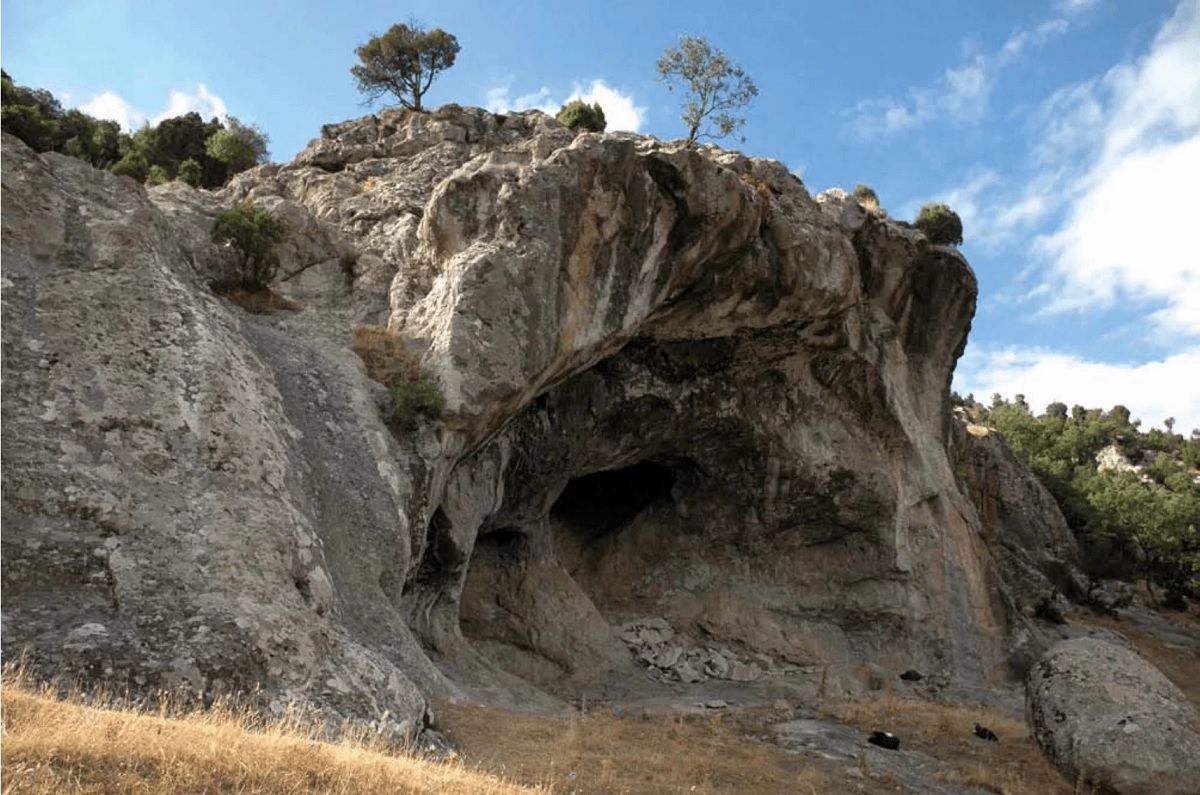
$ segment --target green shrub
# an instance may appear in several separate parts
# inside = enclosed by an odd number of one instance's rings
[[[923,232],[932,243],[940,245],[961,245],[963,241],[963,229],[960,217],[945,204],[941,203],[929,203],[922,207],[914,223],[917,229]]]
[[[869,212],[882,216],[886,216],[886,213],[881,208],[878,196],[874,189],[867,185],[861,183],[856,185],[853,192],[853,196],[860,205]]]
[[[396,421],[403,426],[411,426],[419,414],[435,419],[440,417],[445,407],[445,400],[437,385],[427,373],[421,372],[415,379],[395,381],[392,386],[392,393]]]
[[[603,132],[607,126],[604,112],[601,106],[597,103],[590,105],[580,99],[576,99],[562,106],[556,116],[556,121],[574,131],[582,130],[594,132]]]
[[[200,187],[202,178],[202,168],[196,160],[190,158],[185,160],[180,165],[176,177],[180,181],[193,187]]]
[[[853,197],[863,204],[873,203],[878,207],[879,201],[878,196],[874,189],[867,185],[861,183],[856,185],[853,191]]]
[[[268,151],[268,136],[254,124],[247,125],[230,116],[226,120],[226,126],[212,133],[205,143],[205,151],[208,157],[225,165],[227,178],[267,161]]]
[[[274,247],[287,235],[287,225],[284,220],[273,217],[266,209],[259,207],[249,199],[237,203],[231,208],[220,213],[213,226],[211,236],[214,243],[231,247],[238,253],[241,276],[241,287],[250,290],[261,290],[267,288],[279,268],[279,257]]]
[[[160,165],[152,165],[148,172],[146,181],[149,186],[155,186],[165,184],[171,180],[165,168]]]
[[[148,177],[150,167],[145,157],[138,152],[129,152],[113,165],[110,170],[113,174],[129,177],[139,182],[145,182]]]

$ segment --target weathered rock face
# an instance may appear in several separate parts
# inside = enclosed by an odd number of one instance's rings
[[[176,185],[150,190],[4,139],[4,649],[46,670],[130,678],[136,687],[186,682],[203,691],[260,684],[270,699],[301,698],[344,715],[375,718],[386,709],[402,731],[421,724],[425,692],[538,702],[598,683],[647,681],[620,629],[655,617],[669,623],[682,660],[719,670],[713,655],[767,675],[811,665],[844,677],[857,664],[928,671],[972,687],[1005,674],[1012,615],[993,546],[951,463],[948,385],[974,310],[976,281],[961,255],[863,209],[840,191],[814,198],[778,163],[625,135],[572,134],[537,112],[508,116],[449,106],[428,115],[394,112],[331,127],[291,164],[247,171],[216,197]],[[303,312],[251,317],[209,291],[231,265],[206,234],[220,205],[248,195],[291,221],[276,291],[304,304]],[[394,435],[384,424],[389,399],[347,348],[352,325],[384,321],[411,342],[446,397],[446,417]]]
[[[1022,674],[1058,638],[1030,619],[1036,613],[1062,621],[1061,613],[1066,604],[1064,594],[1081,601],[1088,598],[1089,583],[1078,567],[1079,554],[1076,540],[1054,499],[1029,468],[1020,461],[995,430],[971,423],[956,410],[951,426],[951,457],[963,488],[976,509],[985,537],[999,565],[1005,587],[1003,596],[1009,603],[1010,666]]]
[[[129,180],[108,175],[72,158],[36,154],[5,135],[3,177],[3,516],[4,654],[10,660],[27,648],[31,667],[40,672],[109,680],[140,690],[187,687],[201,693],[264,686],[267,700],[316,702],[343,714],[393,718],[387,729],[407,734],[420,727],[425,700],[412,682],[439,678],[396,611],[355,587],[405,559],[407,539],[398,537],[405,491],[393,440],[380,420],[371,386],[342,348],[265,324],[251,324],[209,290],[201,274],[223,269],[222,253],[171,216],[197,212],[180,203],[165,211]],[[187,191],[199,207],[205,194]]]
[[[1123,795],[1186,795],[1196,792],[1200,774],[1200,719],[1185,697],[1164,675],[1131,650],[1100,639],[1080,638],[1059,643],[1033,667],[1028,680],[1027,709],[1037,742],[1068,779],[1096,787],[1098,791]]]

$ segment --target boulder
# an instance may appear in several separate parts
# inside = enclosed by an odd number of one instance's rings
[[[1118,795],[1194,795],[1200,785],[1200,718],[1181,691],[1158,670],[1132,650],[1097,638],[1077,638],[1057,644],[1032,668],[1027,683],[1027,713],[1035,737],[1042,750],[1070,781],[1079,781]]]
[[[1119,609],[1127,607],[1133,604],[1135,597],[1135,590],[1131,584],[1119,580],[1106,579],[1093,581],[1090,586],[1088,593],[1088,602],[1098,608],[1110,614],[1115,614]]]

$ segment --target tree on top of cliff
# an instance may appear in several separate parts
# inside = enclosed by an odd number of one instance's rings
[[[453,66],[460,47],[455,36],[439,28],[426,31],[416,20],[394,25],[384,34],[372,37],[364,44],[355,49],[361,63],[351,68],[359,89],[371,102],[386,94],[393,94],[403,107],[419,111],[423,110],[421,101],[437,74]]]
[[[691,145],[700,138],[718,139],[729,136],[744,125],[746,119],[732,115],[734,111],[749,105],[758,92],[754,82],[739,65],[732,63],[722,51],[713,47],[705,37],[681,36],[678,46],[668,46],[657,61],[658,78],[671,90],[678,86],[685,92],[682,119],[688,127],[687,143]]]

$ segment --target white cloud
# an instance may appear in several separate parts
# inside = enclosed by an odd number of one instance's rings
[[[646,111],[646,107],[636,105],[632,95],[624,93],[606,84],[602,79],[593,80],[585,92],[577,85],[566,101],[577,99],[590,103],[599,103],[604,111],[607,123],[607,129],[611,131],[621,131],[638,132],[643,124]]]
[[[485,108],[494,113],[500,113],[523,110],[535,109],[552,114],[557,112],[562,103],[555,104],[552,99],[552,93],[548,87],[543,87],[537,91],[524,94],[515,97],[511,96],[511,81],[502,86],[493,87],[486,92]]]
[[[579,83],[575,83],[570,93],[564,98],[558,99],[548,87],[543,87],[536,91],[512,97],[511,92],[511,81],[501,86],[493,87],[486,92],[485,107],[492,112],[503,112],[517,110],[536,109],[553,115],[564,103],[577,99],[590,103],[599,103],[604,111],[609,131],[639,132],[645,120],[646,107],[635,104],[633,96],[609,85],[602,79],[595,79],[586,87]]]
[[[145,114],[135,108],[114,92],[110,91],[104,91],[78,107],[81,110],[97,118],[115,121],[125,130],[132,130],[141,125],[147,118]]]
[[[228,116],[228,110],[223,100],[218,96],[210,92],[204,84],[200,82],[195,93],[176,90],[170,92],[167,108],[154,118],[155,123],[167,118],[183,115],[193,111],[198,113],[206,120],[216,117],[224,118]]]
[[[1056,5],[1057,16],[1043,21],[1031,28],[1018,27],[993,54],[975,52],[975,47],[966,48],[963,62],[955,67],[947,68],[934,84],[911,87],[904,98],[887,97],[862,101],[848,111],[852,126],[861,136],[870,138],[897,133],[944,117],[956,123],[973,123],[981,119],[987,111],[992,89],[999,71],[1017,60],[1030,49],[1042,46],[1068,32],[1075,20],[1095,4],[1095,0],[1070,0]]]
[[[1017,394],[1024,394],[1032,409],[1040,413],[1047,404],[1055,401],[1092,408],[1109,408],[1118,404],[1124,405],[1148,426],[1161,426],[1164,418],[1175,417],[1178,429],[1185,434],[1200,426],[1200,348],[1189,349],[1160,360],[1136,364],[1117,364],[1094,361],[1046,349],[1010,348],[990,350],[969,346],[955,373],[954,388],[961,394],[974,393],[976,398],[987,405],[992,394],[999,393],[1010,399]]]
[[[1200,337],[1200,252],[1192,226],[1196,175],[1200,175],[1200,0],[1183,0],[1142,59],[1116,67],[1103,77],[1055,94],[1049,105],[1071,111],[1048,127],[1046,150],[1062,156],[1073,151],[1087,165],[1064,187],[1072,207],[1057,229],[1037,239],[1034,249],[1050,266],[1034,293],[1049,298],[1044,308],[1049,312],[1110,307],[1124,299],[1161,305],[1150,319],[1162,333],[1176,337]]]
[[[112,90],[103,91],[87,102],[80,105],[79,109],[98,118],[116,121],[125,130],[132,131],[149,121],[157,124],[164,119],[196,111],[207,120],[215,116],[225,118],[228,114],[227,107],[223,100],[202,83],[192,92],[177,89],[170,92],[164,109],[159,113],[152,115],[135,107]]]

